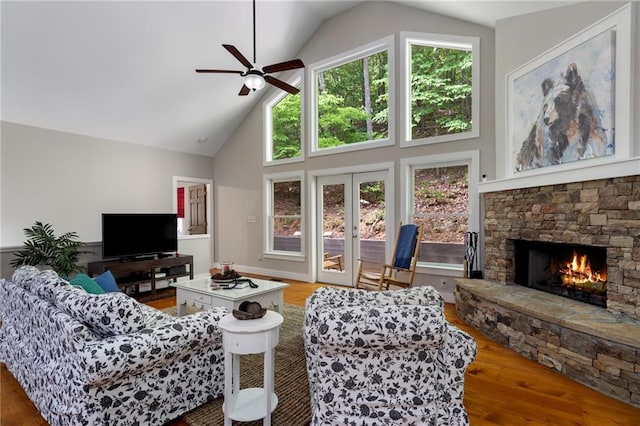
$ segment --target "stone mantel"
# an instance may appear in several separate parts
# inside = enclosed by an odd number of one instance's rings
[[[636,175],[640,174],[640,156],[617,161],[610,161],[594,159],[588,161],[589,166],[585,168],[585,161],[556,166],[552,166],[526,172],[503,179],[492,180],[478,183],[478,193],[486,193],[516,189],[585,181],[586,179],[593,180]]]

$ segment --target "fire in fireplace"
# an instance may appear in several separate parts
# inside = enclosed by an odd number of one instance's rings
[[[514,240],[515,256],[515,284],[522,285],[606,308],[606,248],[602,247],[521,240]]]

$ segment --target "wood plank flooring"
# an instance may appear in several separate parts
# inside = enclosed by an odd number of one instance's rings
[[[472,426],[497,425],[551,425],[555,426],[574,425],[596,426],[613,425],[640,426],[640,410],[594,391],[524,357],[494,342],[462,322],[456,315],[454,305],[446,305],[446,315],[448,320],[474,337],[478,343],[478,355],[467,371],[465,382],[465,403]],[[4,364],[0,364],[0,426],[47,425],[20,386],[6,369]],[[285,303],[303,306],[306,298],[323,284],[311,284],[286,280],[290,285],[284,292]],[[175,297],[152,301],[147,304],[160,309],[175,305]],[[187,426],[186,422],[180,419],[170,422],[170,426]]]

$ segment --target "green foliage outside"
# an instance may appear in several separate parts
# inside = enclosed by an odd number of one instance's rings
[[[319,104],[318,133],[318,144],[319,148],[329,148],[346,144],[361,142],[367,140],[367,135],[366,130],[362,130],[368,114],[356,107],[344,106],[344,99],[334,95],[325,93],[320,95]]]
[[[297,95],[288,94],[276,105],[272,108],[272,122],[273,160],[296,158],[301,156],[301,97],[299,92]]]
[[[388,138],[388,60],[386,51],[336,67],[318,74],[318,112],[318,148],[328,148],[379,139]],[[411,123],[413,139],[464,132],[471,130],[472,98],[472,56],[470,51],[413,45],[411,53],[412,62],[411,89]],[[301,120],[300,95],[286,95],[273,109],[273,160],[301,157]]]
[[[428,46],[412,45],[411,99],[411,114],[412,138],[416,139],[463,132],[471,130],[472,98],[472,55],[470,51],[440,48]]]
[[[388,137],[388,55],[385,51],[337,67],[323,72],[318,76],[318,147],[324,148],[381,139]]]
[[[360,198],[370,203],[375,204],[384,203],[384,182],[378,181],[373,182],[365,182],[361,184],[360,189]]]

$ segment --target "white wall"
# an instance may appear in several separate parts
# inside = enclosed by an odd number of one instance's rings
[[[0,276],[4,277],[11,272],[6,266],[11,249],[22,245],[24,239],[23,228],[31,226],[36,220],[52,224],[57,234],[69,231],[77,231],[81,240],[88,243],[101,241],[101,213],[106,212],[172,212],[174,207],[173,176],[185,176],[206,179],[213,179],[212,158],[176,152],[11,123],[2,122],[1,167],[1,232],[0,249],[3,254]],[[201,240],[179,241],[179,251],[196,256],[194,267],[195,273],[205,273],[211,265],[212,253],[211,239]]]
[[[303,279],[310,276],[310,259],[300,262],[267,259],[257,260],[263,249],[263,232],[262,175],[302,169],[311,170],[345,167],[392,161],[396,164],[395,193],[399,195],[399,163],[401,158],[479,149],[481,153],[481,171],[494,169],[494,33],[492,29],[390,2],[366,2],[346,11],[324,23],[302,49],[298,56],[308,65],[395,33],[397,46],[400,31],[411,31],[481,37],[480,138],[400,149],[398,144],[399,130],[390,137],[397,142],[395,146],[311,158],[302,163],[266,167],[262,167],[262,106],[255,108],[214,158],[214,170],[216,186],[216,253],[240,265],[244,265],[246,270],[262,271],[276,276]],[[398,195],[395,206],[396,218],[399,218],[400,203]],[[248,223],[247,216],[256,216],[257,223]],[[311,251],[307,238],[307,254]],[[309,237],[310,228],[307,223],[306,230]]]

